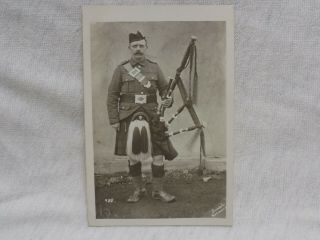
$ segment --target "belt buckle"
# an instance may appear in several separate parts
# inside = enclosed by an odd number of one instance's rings
[[[142,95],[136,94],[135,97],[135,103],[138,104],[143,104],[147,103],[147,95]]]

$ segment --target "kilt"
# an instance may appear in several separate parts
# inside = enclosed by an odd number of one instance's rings
[[[124,156],[126,156],[127,155],[126,150],[127,139],[128,131],[132,116],[130,116],[120,121],[120,128],[116,133],[115,152],[114,150],[115,155]],[[153,143],[153,139],[152,134],[153,136],[152,128],[150,127],[151,138],[152,146],[152,156],[160,155],[164,155],[158,146],[158,145]],[[151,124],[150,121],[149,124]]]

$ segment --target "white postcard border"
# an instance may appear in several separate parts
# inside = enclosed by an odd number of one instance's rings
[[[233,194],[233,101],[234,61],[234,26],[233,5],[156,5],[122,6],[112,6],[83,6],[83,41],[84,85],[85,119],[86,157],[87,207],[88,221],[90,226],[110,226],[149,225],[231,225],[233,217],[233,208],[232,204]],[[95,202],[94,167],[93,134],[92,105],[91,64],[90,29],[91,24],[97,22],[140,22],[160,21],[226,21],[226,27],[226,99],[227,143],[226,166],[227,178],[226,195],[226,218],[177,218],[155,219],[96,219]]]

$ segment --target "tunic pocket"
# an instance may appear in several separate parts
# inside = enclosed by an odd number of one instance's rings
[[[129,93],[134,92],[134,87],[133,87],[135,83],[136,79],[131,76],[127,73],[125,73],[124,75],[123,73],[122,79],[123,83],[122,84],[121,92],[124,93]]]
[[[148,93],[152,93],[152,94],[156,93],[157,89],[158,79],[157,73],[153,72],[145,72],[145,76],[149,81],[151,85],[151,87],[147,89]]]
[[[146,76],[148,80],[151,81],[157,81],[158,79],[157,73],[151,72],[145,72],[145,78]]]

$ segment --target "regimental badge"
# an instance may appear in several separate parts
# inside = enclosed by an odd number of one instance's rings
[[[132,68],[132,70],[128,72],[130,76],[134,77],[132,78],[136,78],[136,76],[140,73],[140,69],[136,67],[134,68]]]
[[[127,73],[134,78],[139,81],[139,83],[145,87],[146,88],[150,88],[151,86],[151,84],[149,80],[142,74],[140,69],[136,67],[132,68],[131,64],[129,63],[128,63],[124,65],[125,69],[129,72]]]

